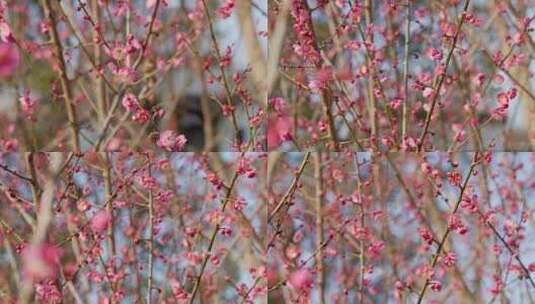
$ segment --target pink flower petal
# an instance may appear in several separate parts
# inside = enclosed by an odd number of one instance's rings
[[[0,43],[0,78],[9,76],[15,72],[19,64],[20,58],[20,54],[15,44],[7,43]]]

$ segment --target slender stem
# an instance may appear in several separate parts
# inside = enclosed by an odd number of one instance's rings
[[[467,187],[469,180],[473,173],[475,166],[479,164],[478,157],[478,152],[474,153],[474,157],[468,173],[463,183],[460,188],[460,192],[455,206],[453,210],[451,211],[451,215],[454,215],[457,211],[463,198],[464,193]],[[440,256],[448,236],[451,231],[448,225],[444,234],[439,243],[435,253],[431,264],[431,268],[434,268],[438,262]],[[429,286],[430,279],[426,278],[424,285],[419,295],[417,303],[420,304],[423,300],[428,284]]]
[[[322,105],[323,111],[327,119],[328,131],[328,136],[330,141],[331,149],[335,151],[338,151],[340,147],[338,142],[334,117],[331,111],[332,100],[331,95],[329,88],[322,89]],[[304,5],[309,16],[310,28],[312,32],[313,37],[316,37],[316,34],[313,21],[312,22],[311,10],[309,6],[307,1],[303,1],[303,5]],[[317,39],[314,39],[314,47],[317,52],[320,53],[320,48],[317,42]],[[321,63],[319,62],[314,63],[319,70],[321,67]]]
[[[138,58],[134,64],[133,69],[137,69],[138,66],[142,63],[144,58],[145,58],[145,52],[150,42],[150,39],[153,33],[153,28],[154,24],[160,4],[161,0],[157,0],[155,7],[153,11],[149,25],[149,29],[144,41],[142,45],[142,49],[140,54]]]
[[[359,263],[360,267],[359,272],[359,303],[363,303],[364,295],[364,279],[365,265],[364,246],[365,246],[364,242],[364,238],[361,238],[359,242]],[[357,190],[358,200],[360,204],[360,215],[361,213],[360,221],[361,221],[360,225],[364,228],[365,222],[364,203],[362,199],[362,186],[360,178],[360,170],[357,155],[355,152],[355,164],[357,184]]]
[[[293,194],[297,188],[297,185],[311,154],[311,152],[306,152],[305,156],[290,186],[287,191],[271,213],[268,218],[268,223],[271,223],[272,220],[275,215],[279,212],[282,207],[286,202]]]
[[[308,262],[312,260],[313,258],[317,256],[318,252],[324,249],[334,238],[334,234],[332,234],[328,236],[328,237],[320,246],[316,248],[312,254],[307,258],[303,260],[299,264],[297,268],[299,268],[303,267],[308,264]],[[268,287],[268,292],[271,292],[279,288],[287,282],[287,279],[282,279],[270,287]],[[342,224],[338,230],[337,228],[337,233],[341,234],[341,230],[345,227],[345,224]]]
[[[222,64],[221,55],[219,45],[215,33],[212,17],[209,11],[209,8],[206,2],[206,0],[202,0],[206,16],[208,22],[210,35],[215,52],[223,83],[226,94],[227,104],[228,106],[232,106],[232,95],[228,81],[225,72],[224,68]],[[241,150],[241,144],[239,128],[236,116],[234,109],[231,113],[231,121],[233,125],[235,133],[235,137],[236,143],[239,148],[238,150]]]
[[[106,210],[111,217],[109,226],[107,232],[107,237],[108,247],[110,251],[110,256],[111,261],[116,255],[116,249],[114,233],[115,224],[114,219],[113,208],[112,204],[106,204]],[[112,196],[111,175],[111,166],[109,156],[107,152],[102,152],[101,155],[105,160],[105,166],[103,169],[104,189],[105,193],[105,201],[109,201]],[[116,283],[112,281],[112,289],[116,290],[117,288]],[[116,270],[115,263],[112,261],[112,267],[114,274]],[[116,303],[112,297],[111,302]]]
[[[402,143],[405,143],[407,136],[407,113],[408,103],[409,99],[408,88],[409,52],[410,31],[411,15],[411,0],[407,0],[406,14],[407,14],[405,33],[404,52],[404,69],[403,73],[404,89],[404,97],[402,109]]]
[[[193,61],[196,74],[198,79],[201,84],[201,89],[200,100],[203,124],[204,146],[202,150],[208,152],[214,149],[215,136],[214,135],[211,107],[209,103],[208,96],[208,88],[205,79],[205,75],[204,71],[200,57],[195,56]]]
[[[528,95],[533,102],[535,102],[535,94],[532,92],[523,84],[506,69],[501,65],[497,65],[498,68],[502,71],[518,86],[519,86],[522,91]],[[493,59],[492,61],[496,66],[496,64]],[[488,56],[491,56],[487,53],[484,53]]]
[[[153,197],[152,188],[149,191],[149,198],[148,202],[149,206],[149,257],[148,266],[149,270],[148,277],[147,304],[151,303],[152,286],[153,274],[153,223],[154,219],[153,208]],[[151,174],[150,165],[149,163],[149,175]]]
[[[461,18],[457,27],[455,35],[454,34],[452,45],[449,51],[444,68],[444,70],[439,79],[438,85],[433,90],[434,93],[430,109],[426,116],[424,128],[421,134],[418,144],[418,152],[423,151],[422,150],[426,136],[427,135],[434,109],[438,100],[441,88],[447,74],[447,70],[457,43],[458,38],[460,34],[462,26],[464,22],[466,13],[470,4],[470,0],[466,0]]]
[[[105,85],[103,75],[99,75],[99,76],[96,80],[97,102],[98,108],[97,106],[98,111],[97,114],[100,125],[102,128],[104,125],[107,109],[107,101],[106,96]],[[102,53],[101,44],[96,44],[94,49],[96,65],[99,67],[102,67]],[[95,18],[97,24],[101,24],[101,16],[99,6],[97,0],[93,0],[92,6]],[[102,34],[96,32],[97,37]]]
[[[56,182],[58,178],[62,155],[59,153],[51,153],[51,158],[49,167],[49,171],[44,178],[43,193],[40,197],[41,202],[40,203],[41,208],[37,212],[37,225],[31,238],[31,242],[32,246],[41,246],[47,238],[54,218],[53,207],[54,196],[56,188]],[[17,303],[22,304],[26,304],[31,303],[35,292],[35,286],[30,278],[26,277],[22,278],[21,287],[19,291],[19,297]]]
[[[75,108],[71,89],[67,75],[65,62],[63,54],[63,50],[59,36],[56,27],[56,18],[50,4],[50,0],[43,0],[41,1],[45,17],[47,18],[50,23],[51,32],[50,37],[54,45],[56,55],[59,65],[59,75],[65,102],[65,106],[67,110],[70,132],[71,130],[71,144],[74,152],[80,152],[79,133]]]
[[[28,177],[23,175],[19,173],[15,170],[10,169],[7,165],[1,164],[0,165],[0,169],[1,169],[21,179],[30,183],[34,182],[33,181],[31,177]]]
[[[40,200],[41,190],[37,179],[37,175],[35,170],[34,159],[34,154],[35,153],[31,152],[25,155],[26,163],[27,168],[30,173],[31,177],[30,187],[31,189],[33,198],[36,205],[36,211],[38,214],[40,207]]]
[[[366,56],[366,62],[367,70],[369,71],[368,88],[368,99],[369,107],[368,111],[370,120],[371,134],[377,140],[378,132],[378,127],[376,113],[376,103],[374,91],[374,86],[375,74],[371,56]],[[365,17],[367,26],[371,26],[373,23],[373,18],[372,14],[373,10],[371,0],[366,0],[365,4],[366,8],[365,13]],[[360,31],[364,43],[366,42],[362,30]],[[373,43],[373,33],[370,37],[370,42]],[[359,27],[360,30],[360,24]]]
[[[487,226],[489,226],[493,232],[508,250],[513,257],[515,258],[521,267],[529,281],[532,287],[535,288],[535,282],[532,278],[530,274],[530,270],[528,269],[520,258],[518,253],[515,253],[513,250],[504,238],[491,223],[487,221]]]
[[[202,260],[201,268],[200,272],[195,281],[191,297],[189,303],[190,304],[194,302],[197,293],[198,293],[203,275],[208,261],[211,256],[213,247],[215,243],[216,236],[220,229],[220,223],[218,222],[211,233],[210,240],[207,250],[207,254],[205,256],[203,262]],[[221,206],[221,212],[224,212],[229,201],[236,184],[239,174],[235,171],[231,181],[230,185],[227,189],[226,194]]]
[[[316,259],[317,279],[318,293],[319,303],[321,304],[325,303],[324,280],[323,253],[322,247],[323,241],[323,227],[322,206],[322,202],[324,193],[322,179],[321,152],[316,152],[313,154],[314,170],[314,174],[316,190],[315,202],[316,216],[316,248],[317,252]]]
[[[17,241],[18,242],[23,245],[26,241],[15,231],[13,227],[0,217],[0,225],[4,227],[4,233],[6,236],[13,235]]]

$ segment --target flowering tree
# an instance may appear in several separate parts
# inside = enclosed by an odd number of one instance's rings
[[[531,199],[535,186],[534,156],[530,153],[462,153],[458,154],[436,153],[419,154],[413,153],[376,154],[362,153],[289,153],[271,158],[268,173],[272,195],[269,200],[267,248],[268,252],[268,279],[269,301],[275,303],[429,303],[452,303],[531,302],[535,288],[534,208]]]
[[[263,145],[263,102],[266,92],[263,84],[265,32],[263,25],[263,8],[248,1],[215,1],[123,0],[21,1],[1,0],[0,5],[0,86],[3,111],[0,115],[2,151],[27,151],[34,150],[57,151],[113,151],[127,149],[162,149],[167,151],[196,150],[212,151],[217,150],[261,150]],[[244,30],[238,31],[228,29],[239,25]]]
[[[531,303],[535,301],[535,232],[533,196],[535,189],[535,153],[494,152],[528,150],[535,148],[533,72],[535,2],[531,0],[116,0],[0,0],[0,303],[174,303],[187,304],[220,303]]]
[[[262,234],[265,205],[258,203],[264,192],[260,184],[265,156],[258,154],[237,154],[227,155],[212,153],[205,155],[186,153],[163,154],[91,153],[83,156],[73,153],[30,153],[26,154],[6,154],[1,157],[0,182],[1,189],[0,234],[2,253],[0,279],[2,303],[29,303],[33,297],[40,303],[191,303],[226,300],[235,302],[254,303],[265,297],[265,265]]]
[[[533,32],[533,1],[476,1],[464,0],[430,1],[405,0],[401,1],[323,1],[288,0],[270,2],[269,10],[270,26],[270,56],[268,81],[270,114],[269,119],[268,145],[269,149],[304,150],[311,147],[330,151],[348,148],[362,150],[391,150],[402,151],[486,149],[491,148],[512,150],[532,148],[533,128],[532,115],[535,99],[530,65],[535,54]]]

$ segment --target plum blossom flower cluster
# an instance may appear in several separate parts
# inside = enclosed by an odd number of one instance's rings
[[[258,304],[263,303],[524,303],[535,295],[535,204],[535,153],[498,151],[530,151],[535,147],[534,38],[535,2],[526,0],[481,1],[471,0],[420,1],[416,0],[116,0],[0,0],[0,303],[169,303],[187,304],[220,303]]]
[[[0,155],[0,198],[2,205],[0,212],[0,251],[5,258],[0,261],[3,302],[71,303],[76,302],[120,303],[128,302],[177,303],[217,302],[225,299],[233,302],[254,303],[263,302],[267,296],[263,227],[264,204],[260,201],[267,191],[258,185],[264,183],[266,156],[258,153],[135,153],[121,152],[62,153],[58,152],[6,153]]]
[[[272,150],[291,151],[319,150],[338,151],[348,150],[375,151],[515,150],[532,148],[534,135],[532,114],[535,97],[532,80],[533,36],[534,17],[528,12],[535,7],[531,1],[507,1],[497,2],[461,0],[435,2],[410,0],[396,1],[318,1],[293,0],[285,2],[275,2],[269,8],[269,30],[273,35],[270,41],[272,77],[268,79],[269,98],[268,148]],[[286,107],[283,116],[272,100]]]
[[[532,220],[535,207],[529,198],[535,189],[535,158],[533,153],[506,153],[496,152],[446,153],[442,152],[381,154],[364,152],[343,153],[308,152],[304,153],[286,153],[271,164],[270,195],[268,199],[267,265],[268,301],[287,303],[384,303],[485,302],[500,298],[513,302],[520,302],[535,290],[535,252],[531,245],[535,235]]]
[[[24,0],[20,1],[0,0],[0,109],[0,151],[121,151],[125,150],[202,151],[265,151],[265,86],[263,82],[267,49],[264,7],[248,1],[220,0],[200,0],[187,3],[164,0],[131,1],[75,0],[65,4],[47,0],[42,1]]]

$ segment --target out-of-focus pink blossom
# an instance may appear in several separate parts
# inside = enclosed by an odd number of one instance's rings
[[[288,258],[288,259],[292,260],[298,257],[301,253],[300,249],[296,245],[290,244],[286,249],[286,255]]]
[[[232,11],[235,5],[235,0],[226,0],[225,4],[218,8],[216,12],[221,18],[225,19],[229,17],[232,13]]]
[[[453,130],[455,134],[454,139],[457,142],[461,142],[465,140],[466,136],[465,137],[465,132],[462,124],[453,124],[452,126],[452,130]]]
[[[500,105],[505,106],[507,106],[509,103],[509,98],[506,92],[501,92],[497,95],[497,99]]]
[[[0,21],[0,42],[12,43],[16,41],[12,33],[10,26],[6,22],[2,21]]]
[[[311,91],[315,93],[317,93],[324,89],[326,87],[326,83],[323,81],[319,79],[315,79],[310,81],[308,86]]]
[[[260,110],[252,116],[249,120],[249,123],[251,127],[259,127],[263,122],[264,116],[265,118],[264,111],[262,110]]]
[[[8,139],[0,141],[0,146],[2,146],[4,152],[12,152],[16,151],[19,147],[19,142],[17,139],[13,138],[9,139]]]
[[[235,106],[226,104],[222,106],[222,113],[224,117],[229,117],[235,110]]]
[[[79,200],[77,204],[77,208],[80,212],[84,212],[90,209],[91,208],[91,204],[86,200],[83,199]]]
[[[485,74],[481,73],[478,73],[474,78],[474,82],[477,86],[481,86],[483,83],[486,77]]]
[[[21,97],[19,99],[21,106],[23,112],[26,117],[30,119],[33,117],[34,112],[38,105],[38,101],[36,98],[32,98],[30,93],[29,91],[25,91]]]
[[[125,94],[122,100],[122,104],[124,108],[130,111],[134,111],[138,109],[139,107],[139,101],[137,97],[133,94],[132,93],[129,93]]]
[[[494,82],[499,85],[503,84],[504,80],[504,77],[500,74],[496,74],[493,78]]]
[[[451,266],[455,265],[457,259],[457,255],[455,253],[451,252],[448,253],[447,252],[443,259],[443,264],[448,267],[453,267]]]
[[[93,231],[94,232],[99,234],[104,232],[108,227],[110,223],[111,219],[111,216],[109,212],[105,210],[101,210],[93,216],[92,220],[91,218],[90,226]]]
[[[157,143],[158,147],[170,152],[176,152],[181,151],[187,142],[187,138],[183,135],[182,134],[178,135],[172,130],[166,130],[162,132],[161,131],[159,139]]]
[[[15,44],[7,43],[0,43],[0,78],[9,76],[14,73],[19,64],[20,60],[20,54]]]
[[[150,112],[147,110],[142,108],[138,108],[132,117],[133,121],[134,121],[140,124],[145,124],[150,118]]]
[[[268,149],[271,150],[277,148],[284,139],[285,134],[290,134],[291,128],[291,124],[292,120],[286,116],[281,117],[272,117],[268,120],[267,141]]]
[[[40,30],[40,32],[44,35],[48,35],[50,28],[50,23],[47,21],[43,21],[39,24]]]
[[[108,65],[108,67],[112,73],[116,76],[118,81],[123,82],[128,84],[132,84],[138,81],[141,77],[141,75],[135,70],[131,68],[127,67],[119,67],[111,61]]]
[[[278,97],[274,97],[269,99],[269,104],[274,111],[279,114],[282,114],[286,106],[286,100],[285,102],[284,98]]]
[[[170,284],[172,289],[173,295],[174,295],[176,300],[181,301],[186,300],[189,298],[189,294],[182,288],[180,282],[177,280],[176,279],[172,279]]]
[[[304,267],[300,269],[295,271],[291,274],[290,275],[289,280],[288,280],[292,287],[298,290],[303,291],[307,291],[312,287],[313,281],[312,275],[311,271],[307,268]]]
[[[439,61],[443,59],[443,55],[441,51],[435,48],[429,48],[427,54],[430,58],[431,59],[435,61]]]
[[[431,245],[433,242],[433,236],[431,232],[427,229],[423,227],[422,227],[420,228],[419,229],[419,233],[423,240],[429,245]]]
[[[130,54],[142,48],[142,46],[140,42],[131,34],[129,34],[127,38],[127,46],[126,51],[129,55]]]
[[[35,289],[37,297],[37,303],[58,304],[63,303],[63,298],[62,294],[58,289],[56,283],[53,281],[49,280],[38,284],[36,284],[36,289]]]
[[[156,189],[157,185],[158,185],[156,180],[155,177],[147,175],[143,175],[138,177],[138,181],[141,185],[143,187],[146,189]]]
[[[433,95],[434,91],[431,87],[426,87],[423,91],[423,96],[426,98],[428,98]]]
[[[312,29],[311,19],[309,14],[308,9],[304,2],[300,1],[292,1],[291,14],[295,21],[293,26],[294,32],[298,35],[297,43],[293,44],[293,48],[295,53],[310,62],[317,63],[320,59],[320,55],[318,51],[315,46],[314,35]]]
[[[38,245],[31,245],[25,248],[22,253],[24,274],[34,281],[41,281],[39,280],[49,279],[53,280],[57,277],[60,260],[62,253],[61,249],[53,245],[47,244],[42,244]]]
[[[429,282],[429,285],[431,289],[432,290],[436,292],[439,292],[442,288],[442,286],[441,282],[433,280]]]

